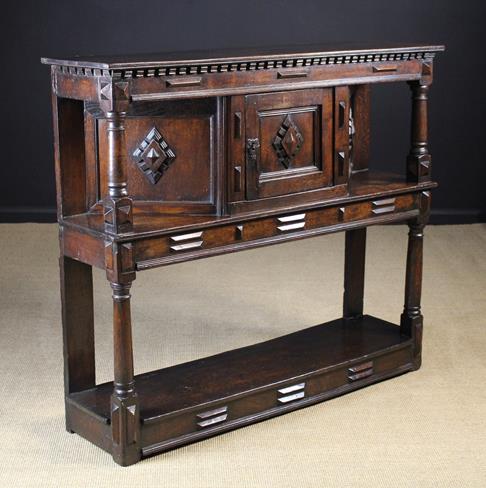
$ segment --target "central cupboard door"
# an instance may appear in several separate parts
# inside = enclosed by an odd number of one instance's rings
[[[251,95],[246,97],[247,178],[247,195],[249,199],[255,199],[289,194],[331,186],[333,173],[332,143],[333,139],[333,89],[312,89],[307,90]]]

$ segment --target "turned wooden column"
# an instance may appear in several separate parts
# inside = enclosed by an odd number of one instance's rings
[[[431,156],[428,149],[428,97],[429,85],[419,81],[408,82],[412,92],[412,108],[411,131],[411,148],[407,160],[407,180],[411,182],[416,182],[429,181],[431,178]]]
[[[131,231],[133,222],[132,211],[132,200],[128,197],[126,175],[126,155],[125,132],[124,124],[126,113],[110,111],[106,113],[107,123],[108,149],[108,194],[103,201],[105,230],[116,234]]]
[[[414,365],[415,369],[419,368],[421,364],[421,349],[422,339],[423,317],[421,313],[421,298],[422,276],[423,254],[423,233],[424,225],[419,223],[409,223],[409,230],[405,290],[405,299],[404,310],[401,316],[400,324],[402,333],[413,338],[414,346]]]
[[[114,387],[111,402],[112,456],[117,463],[125,466],[135,463],[141,458],[140,437],[140,424],[139,401],[135,388],[134,375],[132,335],[130,300],[130,289],[135,276],[135,268],[131,244],[107,241],[105,245],[105,262],[107,277],[110,282],[113,296],[113,343],[114,365]]]
[[[111,418],[113,447],[112,454],[115,461],[122,465],[129,465],[138,461],[141,457],[141,451],[139,446],[140,436],[139,402],[135,388],[134,377],[130,301],[130,290],[131,284],[111,283],[113,294],[113,334],[114,356],[114,389],[111,398]]]
[[[426,191],[421,193],[421,212],[419,217],[409,222],[408,247],[407,254],[404,307],[400,322],[401,332],[413,339],[414,349],[414,368],[419,369],[421,364],[423,318],[421,311],[422,274],[423,264],[423,246],[424,228],[429,216],[430,210],[430,192]]]
[[[107,121],[108,158],[107,171],[108,192],[103,201],[104,223],[105,231],[114,234],[123,233],[132,230],[133,220],[132,200],[128,197],[126,170],[126,152],[125,129],[124,123],[130,99],[128,83],[121,81],[115,82],[110,79],[100,79],[98,89],[100,107],[104,111]]]

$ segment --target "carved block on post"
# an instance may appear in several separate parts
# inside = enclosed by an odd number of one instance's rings
[[[414,368],[419,369],[421,365],[422,335],[423,325],[423,317],[421,313],[421,299],[423,256],[423,233],[424,227],[427,222],[430,212],[430,192],[426,191],[421,194],[421,213],[417,218],[409,222],[409,235],[407,255],[404,310],[401,316],[400,326],[402,333],[412,338],[414,346]]]
[[[111,414],[112,436],[113,441],[112,454],[114,461],[123,466],[128,466],[136,463],[141,459],[140,436],[140,424],[139,401],[136,393],[124,390],[123,393],[127,395],[126,398],[122,397],[122,393],[119,391],[111,396]]]
[[[425,83],[426,77],[424,80],[419,82],[414,81],[409,83],[412,91],[412,109],[411,132],[411,147],[410,152],[407,158],[407,180],[411,182],[416,182],[429,181],[431,178],[431,156],[428,150],[428,116],[427,107],[429,86]]]
[[[140,417],[138,396],[135,390],[130,302],[130,286],[135,277],[135,269],[131,243],[125,243],[107,242],[105,246],[105,264],[107,276],[113,291],[113,334],[114,356],[114,388],[111,399],[112,454],[114,459],[118,464],[126,466],[136,463],[141,458],[140,437]]]
[[[114,81],[109,78],[100,78],[98,91],[100,107],[105,112],[107,120],[108,160],[108,194],[103,201],[105,231],[115,234],[131,231],[133,224],[133,217],[132,200],[128,197],[126,175],[126,154],[125,131],[124,123],[130,98],[128,81]]]
[[[126,284],[130,284],[136,277],[135,268],[132,245],[131,243],[120,243],[109,241],[105,241],[105,267],[108,281],[112,282]]]
[[[104,221],[105,229],[108,232],[115,234],[126,232],[128,232],[132,229],[133,223],[133,214],[132,201],[129,197],[123,198],[118,198],[110,195],[105,198],[103,202]]]

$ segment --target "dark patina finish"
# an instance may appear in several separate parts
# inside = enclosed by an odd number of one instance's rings
[[[427,96],[432,77],[434,55],[444,47],[435,45],[395,45],[387,46],[313,46],[305,48],[159,54],[135,56],[42,59],[51,66],[52,79],[64,340],[66,427],[111,453],[118,464],[130,465],[147,456],[336,396],[421,366],[422,313],[420,308],[423,232],[430,211],[430,192],[436,185],[431,178],[431,158],[427,145]],[[343,316],[333,321],[266,342],[134,377],[130,304],[131,286],[139,270],[339,231],[346,232]],[[409,226],[404,310],[398,326],[363,313],[366,229],[369,225],[404,222]],[[403,176],[369,169],[370,109],[370,85],[383,82],[408,82],[412,95],[411,152],[403,156]],[[92,266],[104,269],[113,292],[114,382],[95,384]]]

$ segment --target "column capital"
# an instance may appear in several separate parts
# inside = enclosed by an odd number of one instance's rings
[[[114,80],[109,77],[100,77],[98,80],[98,85],[97,90],[100,107],[105,113],[112,112],[126,112],[129,106],[131,100],[130,91],[130,86],[129,81]]]
[[[131,243],[119,243],[111,241],[105,241],[105,267],[107,278],[110,282],[114,292],[120,290],[123,295],[122,287],[130,288],[132,281],[136,279],[135,263],[133,255],[133,248]]]

